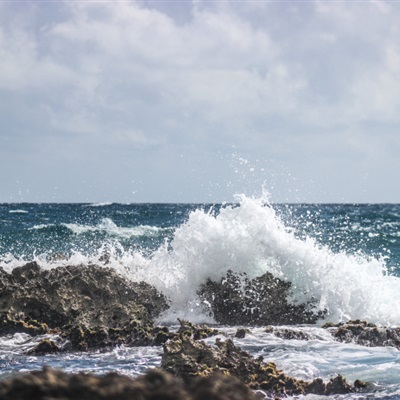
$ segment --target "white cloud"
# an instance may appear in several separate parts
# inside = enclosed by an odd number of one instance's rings
[[[46,150],[56,152],[70,139],[89,158],[110,148],[110,162],[128,164],[133,161],[129,149],[137,154],[137,161],[153,165],[144,157],[157,157],[173,164],[177,155],[184,151],[228,152],[233,144],[254,157],[273,158],[296,170],[302,178],[308,179],[312,165],[324,165],[324,156],[334,160],[346,158],[350,166],[356,160],[370,158],[380,162],[389,154],[385,139],[397,148],[399,142],[391,139],[399,121],[400,59],[399,4],[376,0],[366,3],[317,1],[313,2],[194,2],[191,11],[174,19],[175,10],[163,11],[167,4],[126,2],[64,2],[46,7],[46,3],[33,3],[30,10],[20,13],[18,3],[2,3],[0,9],[0,103],[4,105],[1,117],[9,138],[13,134],[24,135],[26,144],[46,142]],[[330,165],[320,172],[330,174]]]

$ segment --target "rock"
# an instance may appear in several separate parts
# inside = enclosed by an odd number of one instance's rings
[[[193,396],[194,400],[255,400],[260,399],[252,390],[238,379],[232,376],[228,376],[221,373],[217,373],[209,377],[193,380],[188,386]]]
[[[235,334],[235,338],[239,338],[240,339],[245,338],[246,334],[250,333],[252,332],[248,329],[242,328],[238,328]]]
[[[169,307],[165,297],[153,287],[144,282],[131,282],[118,275],[113,269],[94,265],[85,265],[61,267],[49,270],[42,270],[35,261],[22,267],[15,268],[10,275],[0,268],[0,314],[7,323],[0,323],[0,332],[26,332],[20,322],[38,321],[39,324],[45,324],[50,328],[61,327],[68,324],[77,325],[115,327],[122,326],[132,320],[139,320],[147,324]]]
[[[311,382],[307,382],[287,376],[271,362],[265,363],[262,357],[255,358],[245,351],[234,345],[231,339],[223,341],[217,338],[215,348],[201,341],[196,341],[188,335],[176,334],[164,346],[164,351],[162,358],[161,367],[188,383],[196,377],[210,377],[217,373],[236,377],[252,389],[260,389],[272,396],[284,396],[303,395],[309,393],[321,394],[346,393],[357,391],[362,385],[355,386],[348,384],[344,378],[340,376],[332,379],[327,383],[317,379]]]
[[[312,337],[308,334],[305,332],[301,330],[285,328],[268,326],[265,330],[265,332],[270,333],[271,333],[275,336],[286,340],[302,340],[307,341],[311,339]]]
[[[325,389],[324,394],[328,395],[339,394],[344,394],[349,393],[353,390],[352,389],[351,385],[340,375],[338,375],[338,376],[330,380],[326,385]]]
[[[53,341],[48,339],[44,339],[32,349],[27,352],[26,354],[31,355],[40,355],[51,354],[60,353],[63,349],[59,346]]]
[[[47,324],[38,322],[39,321],[28,319],[24,320],[18,319],[18,320],[11,318],[7,312],[0,313],[0,335],[2,336],[15,333],[26,333],[32,336],[40,335],[48,333],[53,333],[53,331],[49,328]]]
[[[151,324],[144,324],[139,321],[131,321],[123,326],[114,328],[109,328],[101,326],[93,327],[89,327],[83,324],[79,324],[70,326],[64,326],[58,337],[57,343],[52,339],[45,338],[36,346],[32,349],[28,350],[25,354],[31,354],[40,355],[71,351],[90,351],[102,349],[110,349],[122,345],[127,347],[150,346],[159,346],[163,344],[172,336],[167,327],[159,326],[154,326]]]
[[[210,304],[213,317],[219,323],[229,325],[288,325],[305,323],[310,324],[323,317],[323,313],[314,311],[312,303],[295,305],[288,302],[288,297],[290,293],[291,283],[279,279],[268,273],[254,279],[250,280],[245,273],[239,274],[229,271],[227,275],[217,283],[209,279],[198,291],[199,296]]]
[[[199,325],[197,324],[193,324],[189,321],[178,319],[180,326],[179,330],[177,332],[178,334],[182,334],[190,336],[195,340],[203,339],[220,334],[220,333],[217,329],[213,329],[203,324]]]
[[[168,400],[187,398],[187,393],[181,384],[173,377],[161,371],[151,371],[146,375],[135,380],[128,377],[112,373],[102,376],[98,376],[81,373],[70,375],[60,371],[44,368],[43,370],[17,376],[4,381],[0,381],[0,398],[4,400],[27,400],[60,399],[64,400],[69,399],[80,400],[95,399],[130,400],[135,398],[146,399],[154,399],[158,398]]]
[[[389,346],[394,347],[400,350],[400,327],[378,327],[377,325],[364,321],[354,320],[346,323],[333,324],[329,323],[322,326],[323,328],[328,329],[336,340],[343,342],[349,343],[351,342],[370,347],[377,346],[381,347],[384,346]]]
[[[232,377],[220,375],[215,375],[209,378],[199,379],[187,385],[167,372],[156,369],[150,370],[145,374],[135,379],[113,373],[102,376],[97,376],[83,373],[73,374],[68,374],[48,368],[42,370],[18,375],[0,382],[0,399],[5,400],[85,400],[89,399],[104,400],[130,400],[134,399],[147,400],[201,400],[205,399],[216,400],[256,400],[254,393],[240,381]]]
[[[167,327],[154,326],[151,324],[141,323],[143,322],[135,320],[127,323],[120,327],[113,327],[109,328],[101,326],[93,327],[89,327],[83,324],[79,324],[68,327],[64,327],[62,334],[63,338],[69,341],[70,345],[68,350],[77,351],[86,351],[104,348],[109,348],[121,345],[132,347],[135,346],[148,346],[161,345],[167,341],[171,336]]]

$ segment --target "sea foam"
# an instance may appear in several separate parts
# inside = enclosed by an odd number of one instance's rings
[[[400,290],[400,279],[387,274],[385,262],[381,257],[373,258],[357,253],[333,252],[328,246],[320,244],[314,239],[307,237],[300,239],[290,227],[285,226],[271,205],[263,199],[256,199],[239,195],[237,204],[224,206],[218,213],[198,209],[190,214],[187,222],[176,229],[173,239],[160,248],[147,260],[143,259],[141,268],[135,268],[136,278],[141,278],[154,285],[171,299],[173,309],[178,313],[201,315],[204,311],[204,306],[197,298],[196,292],[201,284],[208,278],[219,280],[230,270],[240,273],[246,273],[251,279],[267,272],[292,283],[291,302],[298,303],[313,301],[317,311],[326,311],[328,320],[338,322],[356,318],[384,324],[400,324],[400,307],[397,297]]]
[[[302,224],[296,224],[296,228],[286,225],[265,197],[253,198],[242,195],[237,197],[235,203],[206,210],[199,208],[189,214],[187,220],[175,229],[171,235],[171,228],[163,228],[145,225],[127,228],[118,226],[110,219],[105,218],[95,225],[63,224],[76,236],[92,230],[107,232],[111,238],[87,255],[78,250],[63,258],[56,254],[35,254],[33,258],[44,268],[93,263],[105,263],[132,280],[143,280],[155,286],[171,300],[171,311],[164,318],[176,321],[176,317],[186,317],[194,321],[210,321],[210,310],[197,296],[198,289],[207,279],[218,280],[224,277],[228,270],[240,273],[246,273],[249,278],[255,278],[268,272],[292,284],[290,301],[296,304],[313,301],[316,311],[327,311],[326,320],[336,322],[358,319],[389,325],[400,325],[400,305],[398,301],[400,290],[400,278],[389,275],[384,258],[380,256],[368,256],[357,251],[351,252],[337,251],[302,232]],[[118,239],[130,240],[141,235],[151,238],[163,229],[169,230],[165,243],[154,251],[142,251],[136,247],[125,248]],[[29,261],[22,256],[17,259],[7,252],[0,260],[3,267],[8,271]],[[307,222],[307,215],[300,218]]]

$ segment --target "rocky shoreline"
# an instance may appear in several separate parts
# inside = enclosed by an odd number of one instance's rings
[[[180,327],[176,332],[167,327],[155,325],[153,320],[169,307],[168,299],[153,287],[144,282],[131,282],[121,277],[112,269],[94,265],[62,267],[44,271],[37,263],[33,262],[7,273],[0,267],[0,336],[18,333],[27,333],[32,336],[53,335],[43,339],[26,354],[39,355],[77,351],[84,352],[123,345],[131,347],[144,346],[163,346],[163,351],[160,369],[152,370],[139,378],[133,379],[113,373],[101,377],[88,374],[69,374],[47,368],[27,374],[18,374],[0,382],[0,399],[7,399],[131,399],[135,398],[148,399],[254,399],[259,397],[278,398],[311,393],[321,395],[339,394],[364,391],[368,384],[357,380],[352,384],[339,375],[325,382],[318,378],[308,382],[288,376],[273,363],[254,357],[235,344],[235,338],[243,337],[251,331],[245,327],[237,330],[235,337],[224,337],[213,327],[194,325],[187,321],[180,321]],[[316,322],[324,313],[313,313],[312,304],[291,305],[287,301],[290,283],[281,281],[270,274],[252,280],[230,272],[219,282],[208,281],[199,290],[199,295],[210,304],[210,310],[218,321],[226,325],[265,326],[265,331],[287,339],[308,340],[307,334],[299,330],[274,326]],[[400,349],[400,328],[384,328],[361,321],[350,321],[346,324],[327,324],[323,326],[338,341],[358,343],[367,346],[393,346]],[[206,344],[203,339],[218,335],[214,345]]]

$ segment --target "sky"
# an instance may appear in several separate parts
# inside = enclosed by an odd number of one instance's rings
[[[271,202],[337,202],[364,203],[385,202],[400,203],[400,57],[400,2],[379,0],[240,1],[230,0],[33,1],[1,0],[0,5],[0,202],[230,202],[241,192],[252,197],[268,190]]]

